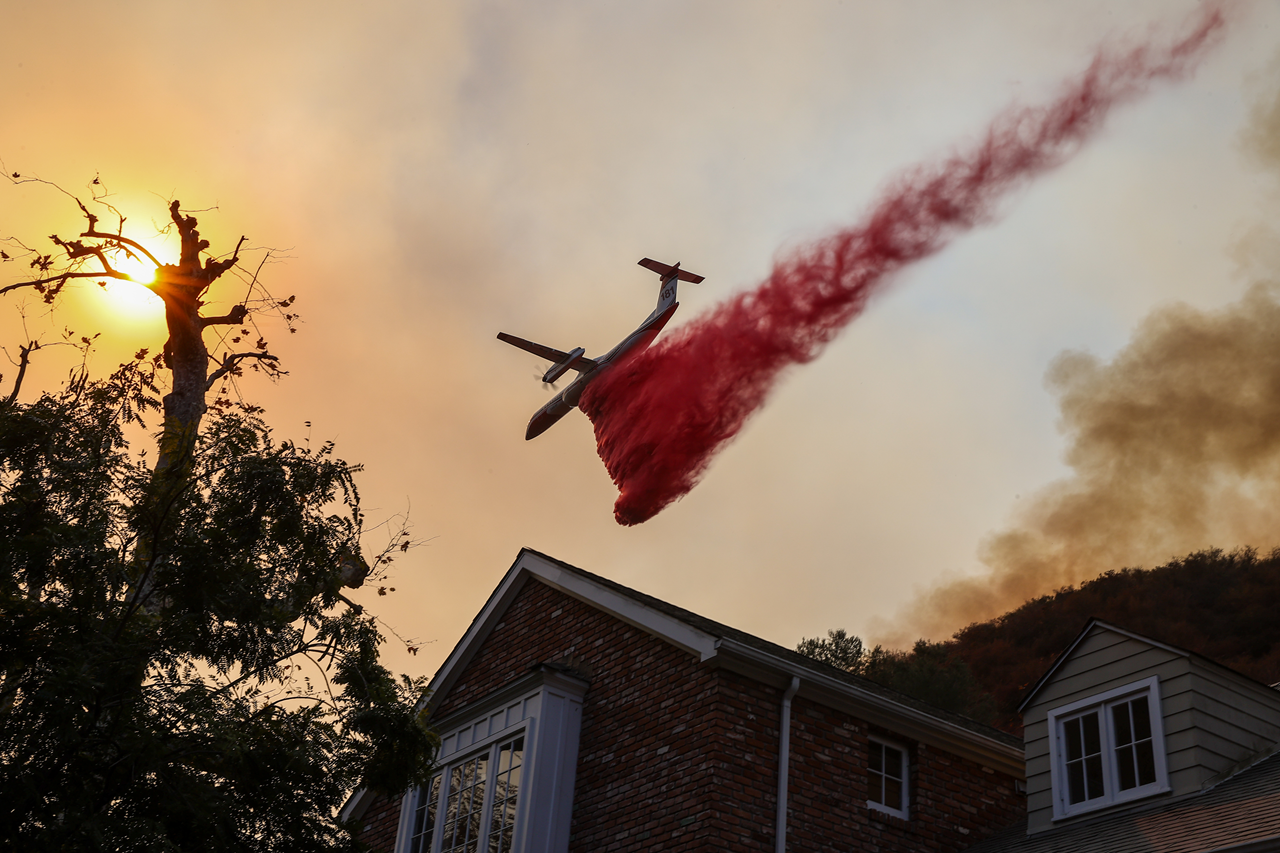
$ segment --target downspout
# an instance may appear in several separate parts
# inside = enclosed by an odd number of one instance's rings
[[[789,771],[789,740],[791,709],[791,703],[801,683],[798,677],[793,677],[783,697],[781,709],[779,760],[779,773],[777,797],[776,838],[775,853],[786,853],[787,804],[787,787]]]

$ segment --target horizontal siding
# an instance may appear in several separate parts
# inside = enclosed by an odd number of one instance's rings
[[[1050,684],[1045,686],[1037,698],[1037,705],[1045,704],[1049,710],[1153,675],[1159,676],[1163,682],[1187,672],[1188,664],[1185,658],[1178,657],[1156,647],[1136,648],[1125,645],[1124,650],[1131,653],[1115,659],[1096,657],[1089,662],[1094,665],[1088,668],[1066,667]]]
[[[1196,725],[1222,739],[1237,743],[1246,754],[1280,741],[1280,693],[1226,671],[1197,662],[1193,671],[1198,695],[1196,705]]]
[[[1047,714],[1051,711],[1152,676],[1158,676],[1168,780],[1174,796],[1196,791],[1211,779],[1267,745],[1280,742],[1280,693],[1208,662],[1098,626],[1076,645],[1069,658],[1061,662],[1048,682],[1042,685],[1024,715],[1024,740],[1027,758],[1028,830],[1034,833],[1054,826]]]

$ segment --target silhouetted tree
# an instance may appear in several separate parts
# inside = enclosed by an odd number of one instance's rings
[[[211,358],[203,337],[208,327],[243,324],[252,311],[243,301],[221,316],[201,315],[209,287],[238,265],[240,244],[228,257],[209,257],[196,220],[173,201],[168,211],[181,243],[176,263],[164,264],[122,231],[102,231],[97,217],[77,200],[88,226],[76,239],[51,238],[54,249],[44,254],[10,238],[3,259],[26,258],[35,274],[0,288],[0,294],[27,289],[52,304],[78,279],[130,278],[116,267],[121,256],[145,256],[158,266],[152,290],[164,300],[169,337],[157,358],[143,351],[106,380],[91,381],[81,368],[66,385],[24,404],[19,398],[25,368],[40,342],[24,341],[14,391],[0,400],[0,848],[20,850],[319,850],[347,848],[352,841],[334,817],[344,797],[356,784],[396,793],[427,778],[436,738],[414,711],[423,683],[393,676],[378,662],[379,633],[373,618],[344,598],[343,589],[362,585],[371,568],[361,555],[362,514],[352,466],[335,457],[331,443],[316,449],[274,439],[254,408],[219,405],[210,416],[206,395],[248,363],[276,366],[261,337],[251,350]],[[152,410],[163,411],[154,465],[125,441],[125,427]],[[405,534],[374,560],[374,572],[410,542]],[[268,300],[258,292],[256,305],[285,311],[293,300]]]
[[[919,640],[911,652],[888,650],[879,645],[865,652],[861,639],[847,633],[845,629],[828,630],[828,638],[805,638],[796,646],[796,651],[931,704],[938,708],[962,714],[980,722],[990,723],[994,717],[994,702],[974,678],[965,662],[953,654],[945,645]]]

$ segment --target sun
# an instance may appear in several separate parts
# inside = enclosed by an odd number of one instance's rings
[[[113,267],[119,272],[129,276],[129,280],[109,279],[104,280],[103,288],[113,305],[123,313],[150,313],[163,306],[163,301],[146,286],[155,280],[156,267],[144,258],[133,256],[127,256],[122,253],[112,260]]]

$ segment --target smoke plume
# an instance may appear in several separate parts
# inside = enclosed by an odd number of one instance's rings
[[[649,349],[612,368],[586,389],[579,405],[594,424],[599,453],[620,492],[614,515],[620,525],[642,524],[695,486],[716,453],[763,403],[784,367],[811,361],[903,267],[939,251],[959,235],[996,217],[998,201],[1036,176],[1064,162],[1094,133],[1114,106],[1141,95],[1155,80],[1180,78],[1190,72],[1223,27],[1225,18],[1217,5],[1205,4],[1187,32],[1171,43],[1102,47],[1086,70],[1047,105],[1009,108],[992,122],[978,144],[939,163],[916,166],[893,180],[860,224],[822,239],[780,260],[765,283],[712,309]]]
[[[899,646],[921,636],[941,637],[975,621],[994,617],[1033,598],[1123,567],[1155,566],[1200,549],[1250,547],[1269,549],[1280,544],[1280,281],[1258,281],[1240,301],[1214,311],[1198,311],[1182,304],[1160,309],[1140,324],[1131,341],[1109,364],[1083,353],[1066,352],[1053,362],[1046,380],[1058,398],[1073,476],[1041,491],[1017,517],[1016,526],[990,537],[979,550],[990,574],[941,584],[906,607],[882,640]],[[1280,90],[1279,86],[1258,100],[1243,139],[1245,150],[1275,176],[1280,176]],[[1261,225],[1241,242],[1243,265],[1270,270],[1280,269],[1275,230]]]
[[[1047,382],[1058,398],[1073,476],[1041,491],[1020,516],[1016,527],[992,536],[979,550],[989,574],[950,582],[931,591],[907,608],[890,642],[943,634],[1018,606],[1029,599],[1124,566],[1155,565],[1205,548],[1250,545],[1268,548],[1280,542],[1280,287],[1259,283],[1239,301],[1220,310],[1204,312],[1180,304],[1154,312],[1142,323],[1129,344],[1108,364],[1084,353],[1066,352],[1052,363]]]

